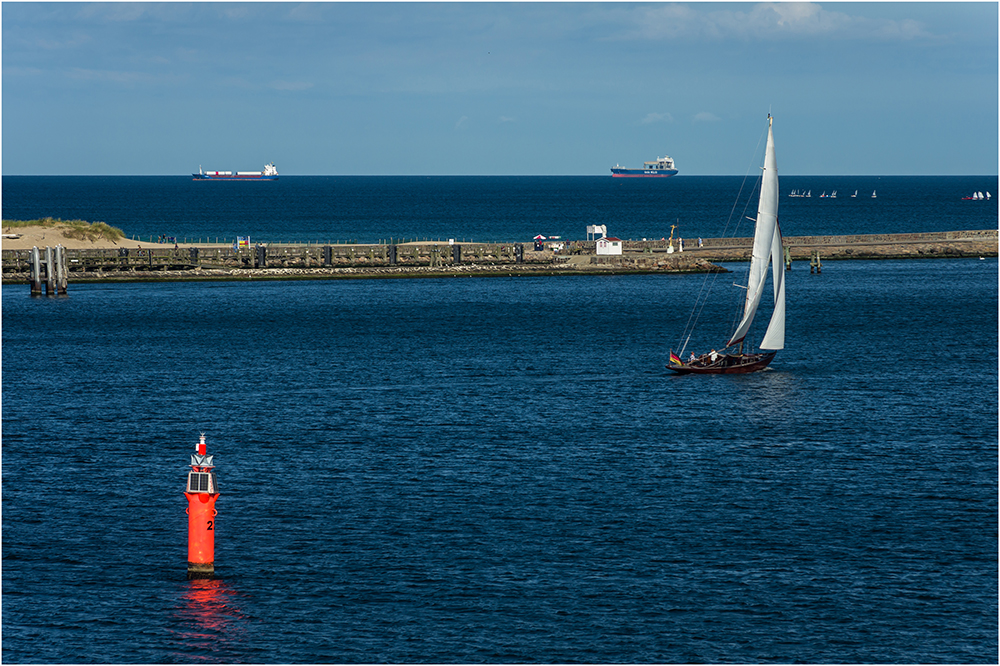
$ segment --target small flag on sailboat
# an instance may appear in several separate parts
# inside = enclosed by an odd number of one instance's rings
[[[670,357],[670,362],[679,365],[683,365],[683,363],[679,356],[678,356],[674,353],[671,350]]]

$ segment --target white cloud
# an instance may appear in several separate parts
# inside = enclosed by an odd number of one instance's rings
[[[119,2],[109,3],[81,3],[75,13],[77,20],[99,23],[138,23],[143,21],[170,22],[178,20],[184,20],[190,17],[191,8],[180,3]]]
[[[241,20],[251,18],[252,14],[249,7],[245,5],[241,5],[233,3],[224,3],[221,7],[220,11],[221,15],[230,20]]]
[[[499,122],[502,123],[511,123],[516,122],[515,118],[507,116],[500,116],[499,118]]]
[[[711,3],[688,5],[663,5],[643,6],[636,16],[637,27],[627,38],[698,40],[802,38],[821,36],[850,40],[897,41],[933,37],[918,21],[911,19],[895,19],[873,18],[825,9],[818,3],[804,2],[770,2],[748,5],[751,9],[716,9],[717,5]],[[835,4],[836,9],[850,8],[850,5]]]
[[[109,82],[120,84],[129,85],[140,83],[149,83],[156,82],[157,78],[152,75],[142,72],[115,70],[103,70],[80,68],[70,68],[67,73],[69,78],[86,81]]]
[[[324,12],[325,8],[322,3],[310,2],[297,3],[287,12],[287,18],[294,21],[299,21],[309,23],[324,21],[326,18]]]
[[[10,76],[37,76],[47,74],[47,70],[34,67],[24,67],[12,66],[3,68],[3,76],[7,77]]]
[[[668,123],[673,122],[673,118],[671,114],[667,113],[648,113],[640,122],[640,124],[645,125],[666,122]]]
[[[83,5],[80,10],[79,15],[86,18],[95,17],[108,21],[115,22],[130,22],[138,20],[146,16],[148,9],[143,3],[110,3],[105,5],[95,5],[93,4]]]
[[[717,122],[721,119],[712,113],[703,111],[696,114],[693,119],[696,122]]]
[[[46,50],[51,50],[74,49],[91,44],[93,41],[89,35],[79,33],[75,33],[72,37],[64,39],[56,39],[46,36],[38,39],[34,41],[34,46]]]

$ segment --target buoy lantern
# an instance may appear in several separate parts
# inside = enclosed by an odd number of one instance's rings
[[[190,461],[191,470],[188,474],[187,489],[184,494],[188,501],[188,579],[201,578],[211,578],[214,574],[214,538],[217,512],[215,508],[215,502],[219,495],[216,475],[214,471],[213,456],[207,454],[204,432]]]

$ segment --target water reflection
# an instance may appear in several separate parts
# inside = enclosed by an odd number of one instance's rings
[[[239,593],[224,581],[217,579],[195,579],[186,582],[175,613],[178,661],[230,661],[233,655],[239,651],[245,637],[247,620],[237,603]]]
[[[773,436],[794,430],[796,423],[796,415],[800,414],[804,403],[808,401],[809,382],[799,375],[800,368],[781,369],[769,368],[762,372],[745,375],[732,375],[732,384],[735,393],[733,407],[741,416],[754,426],[768,428]]]

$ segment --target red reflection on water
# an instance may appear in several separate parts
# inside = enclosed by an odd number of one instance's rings
[[[227,605],[231,592],[220,580],[204,579],[189,581],[189,588],[182,597],[182,601],[189,619],[205,631],[216,631],[224,629],[226,624],[231,620],[232,610]]]
[[[187,587],[179,599],[180,603],[176,615],[178,626],[176,630],[182,660],[195,661],[207,659],[216,660],[223,654],[233,649],[235,644],[241,640],[243,632],[243,614],[234,604],[235,591],[222,580],[214,579],[195,579],[187,582]]]

